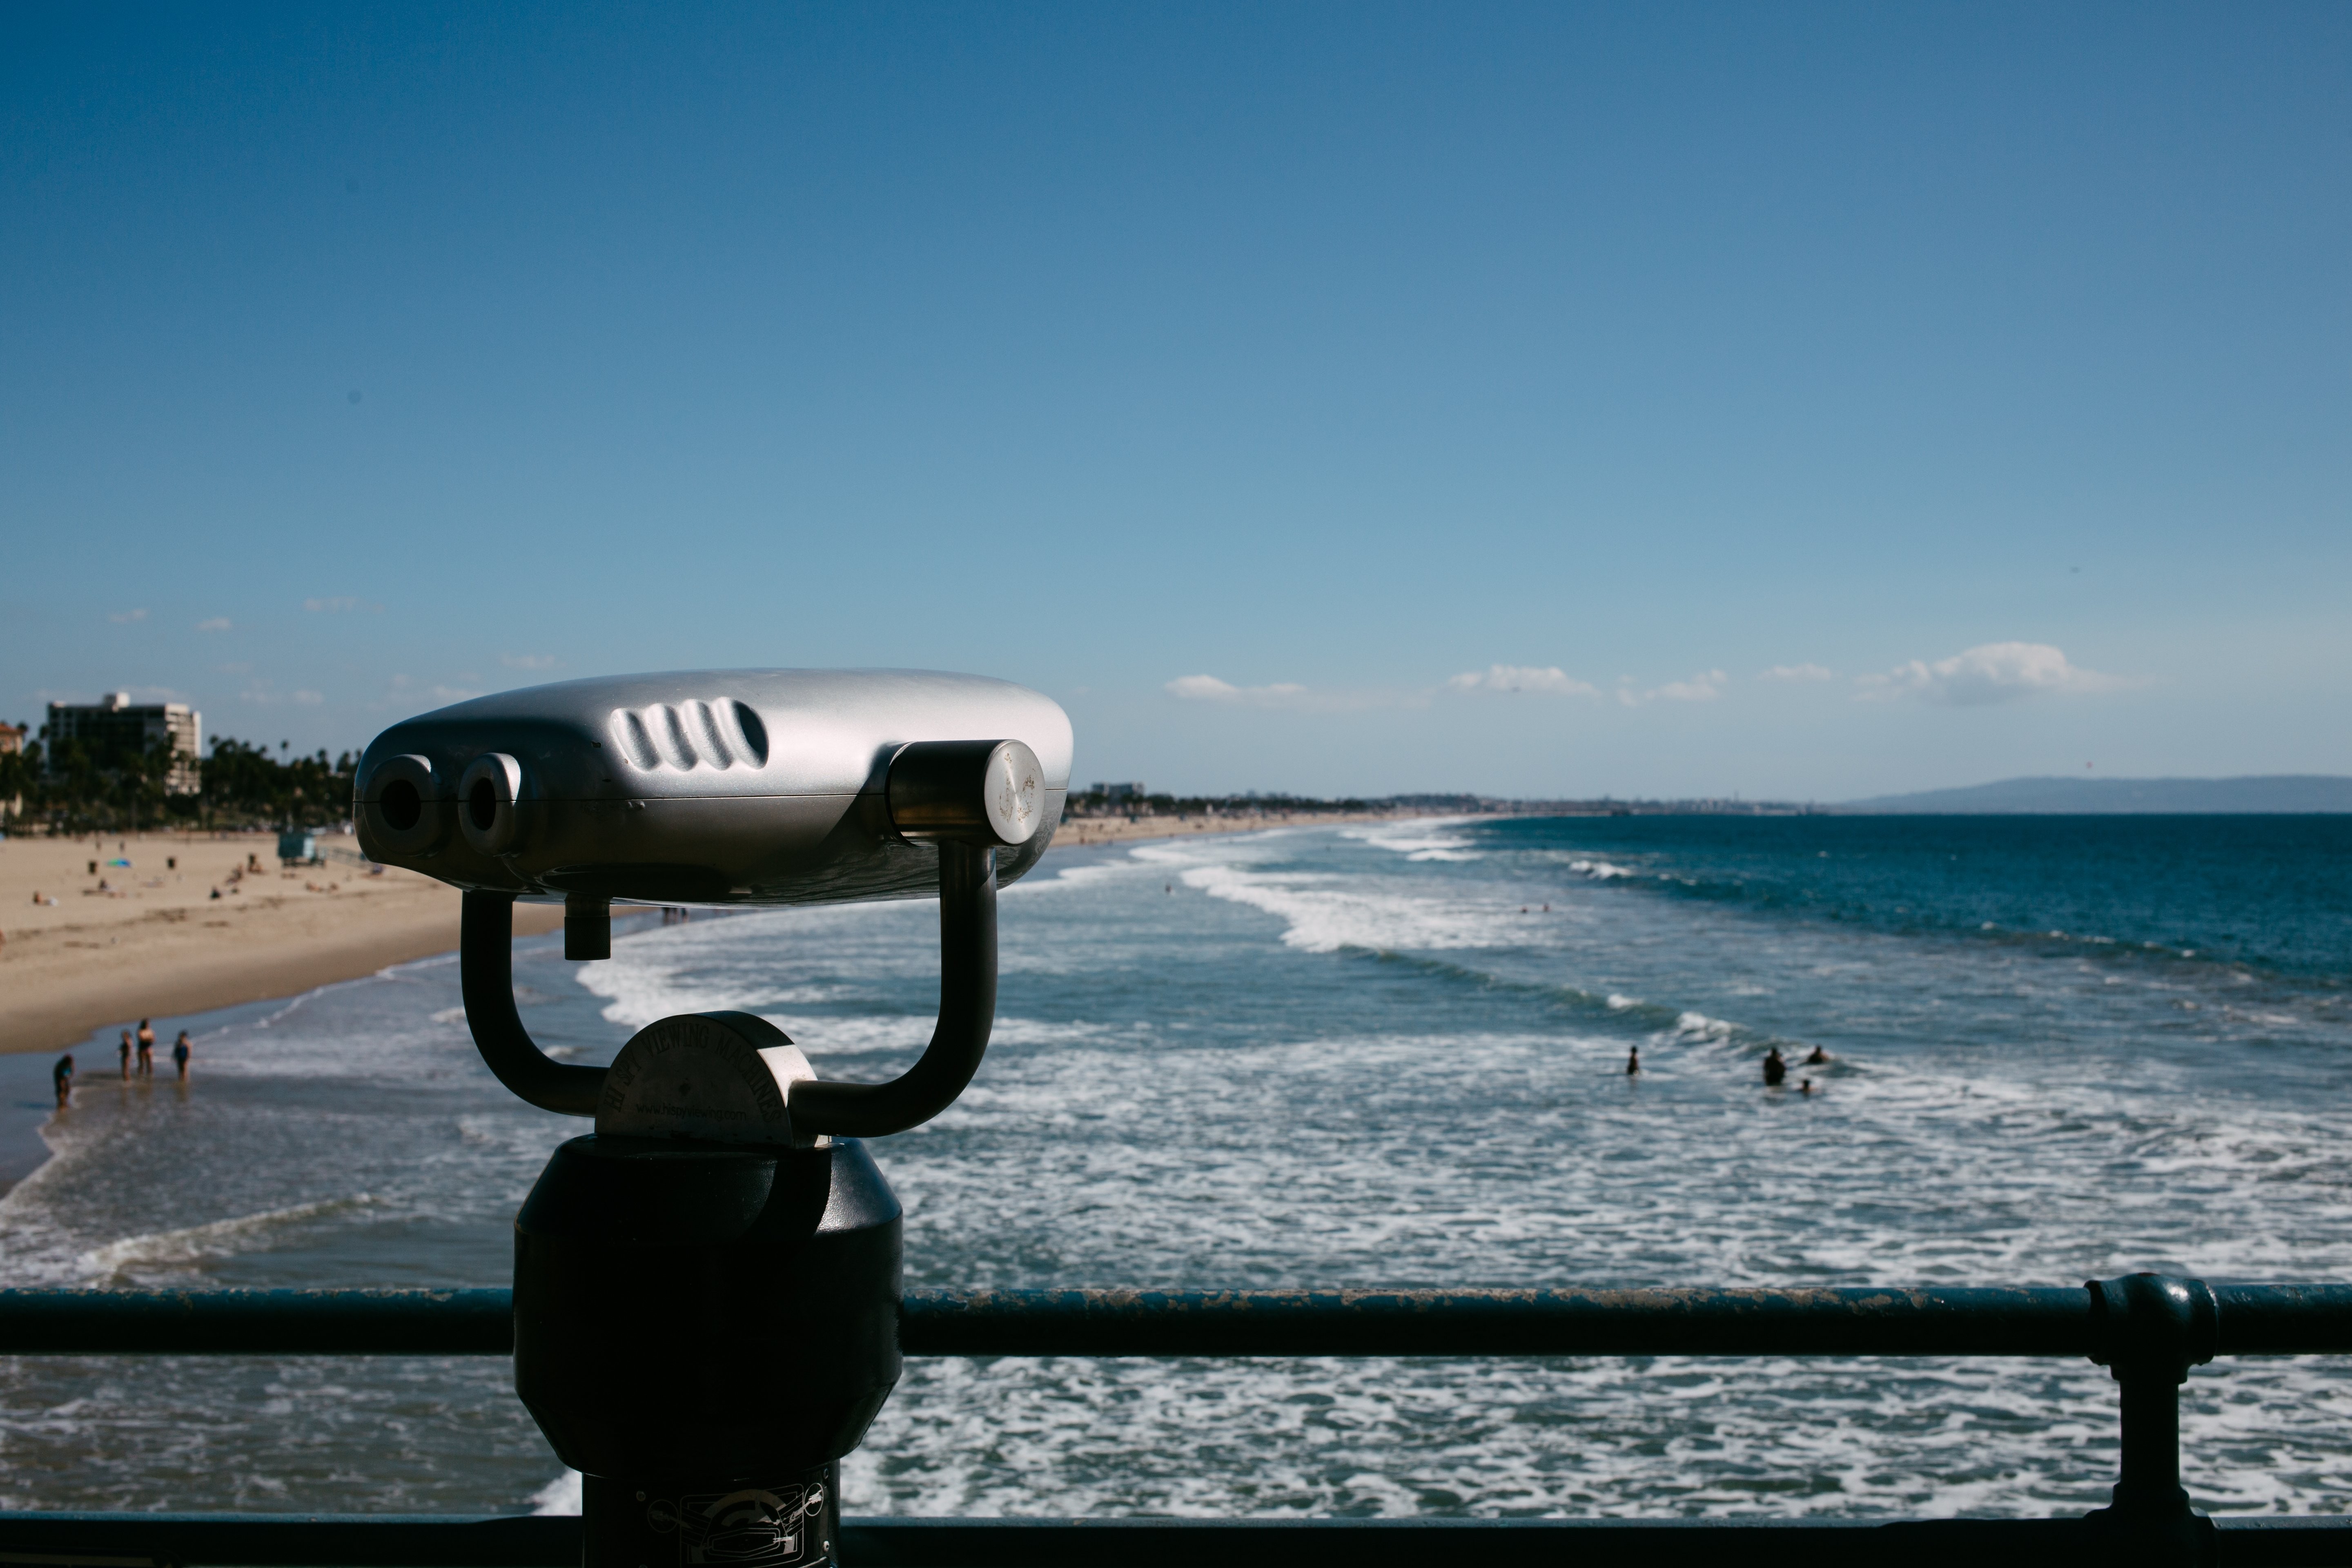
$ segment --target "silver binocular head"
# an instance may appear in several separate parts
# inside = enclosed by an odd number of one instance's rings
[[[921,671],[732,670],[646,675],[562,682],[468,700],[393,725],[365,749],[357,775],[355,819],[363,853],[465,889],[526,898],[760,906],[930,896],[940,889],[940,841],[994,847],[998,882],[1015,880],[1045,852],[1064,806],[1072,754],[1072,728],[1059,705],[1038,692],[992,679]]]

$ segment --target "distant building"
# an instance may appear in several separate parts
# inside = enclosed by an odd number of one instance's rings
[[[1142,782],[1126,782],[1122,783],[1097,783],[1090,785],[1087,794],[1112,802],[1145,799],[1148,794],[1146,786]]]
[[[103,766],[119,765],[121,758],[142,755],[165,740],[170,741],[174,759],[164,784],[169,794],[194,794],[200,786],[201,715],[183,703],[132,705],[127,692],[114,692],[99,704],[49,703],[46,729],[47,769],[57,772],[59,750],[68,742],[78,742]]]
[[[27,726],[0,724],[0,755],[22,753],[28,732]],[[22,814],[24,797],[19,794],[0,801],[0,818],[12,818]]]

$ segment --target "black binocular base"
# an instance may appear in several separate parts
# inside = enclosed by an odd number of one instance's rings
[[[725,1564],[731,1568],[834,1568],[840,1537],[836,1466],[830,1464],[795,1475],[722,1482],[631,1480],[583,1476],[583,1568],[688,1568],[700,1564]]]

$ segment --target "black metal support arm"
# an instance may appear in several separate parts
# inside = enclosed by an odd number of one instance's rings
[[[944,840],[940,844],[940,999],[934,1034],[920,1058],[901,1077],[878,1086],[806,1079],[793,1086],[788,1106],[795,1132],[871,1138],[903,1131],[930,1120],[952,1103],[977,1072],[992,1033],[997,990],[996,853],[992,847]]]
[[[997,982],[996,883],[994,848],[950,841],[940,843],[941,993],[936,1030],[922,1057],[901,1077],[879,1086],[805,1080],[794,1086],[790,1100],[792,1121],[799,1132],[877,1138],[919,1125],[944,1110],[969,1083],[981,1064],[992,1027]],[[467,890],[463,896],[460,955],[461,989],[469,1027],[483,1059],[505,1088],[533,1106],[564,1114],[593,1116],[606,1069],[556,1062],[539,1049],[522,1025],[513,1000],[511,956],[513,894]]]
[[[559,1063],[547,1057],[533,1042],[520,1021],[513,998],[511,958],[513,894],[470,890],[463,894],[460,952],[461,993],[468,1025],[482,1058],[503,1086],[526,1102],[551,1111],[579,1116],[593,1116],[606,1075],[604,1068]]]

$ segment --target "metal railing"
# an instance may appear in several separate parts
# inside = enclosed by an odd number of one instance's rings
[[[2352,1563],[2352,1518],[2210,1520],[2192,1513],[2179,1480],[2178,1390],[2191,1367],[2221,1355],[2352,1353],[2352,1285],[2232,1286],[2140,1275],[2070,1289],[1348,1291],[916,1291],[903,1299],[900,1344],[908,1355],[1568,1357],[1631,1355],[2083,1356],[2112,1369],[2121,1391],[2121,1467],[2113,1506],[2077,1519],[1923,1521],[1306,1520],[1294,1521],[848,1520],[840,1555],[847,1568],[1189,1568],[1205,1554],[1229,1564],[1423,1568],[1433,1557],[1467,1554],[1502,1568],[1603,1561],[1790,1563]],[[170,1343],[173,1354],[510,1354],[512,1299],[504,1289],[179,1292],[0,1290],[0,1354],[121,1353],[125,1343]],[[579,1521],[562,1518],[230,1516],[0,1512],[0,1563],[133,1568],[137,1564],[474,1564],[485,1568],[551,1568],[579,1561]]]

